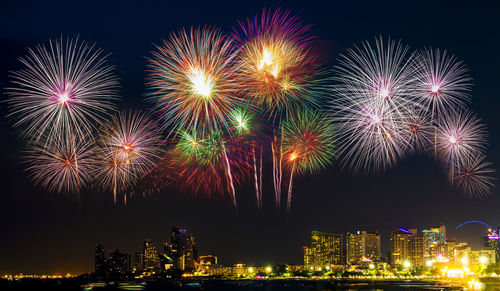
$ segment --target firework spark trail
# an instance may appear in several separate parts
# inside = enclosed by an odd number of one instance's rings
[[[254,179],[256,195],[256,199],[258,208],[261,208],[262,206],[261,194],[259,190],[260,189],[259,184],[259,180],[258,176],[256,159],[255,146],[255,141],[253,141],[252,146],[252,155],[253,163]]]
[[[237,209],[237,205],[236,198],[235,190],[233,182],[233,178],[231,172],[231,168],[224,143],[222,145],[223,149],[222,149],[226,165],[226,170],[227,176],[229,180],[230,192],[233,204],[235,208],[236,209]]]
[[[289,185],[288,189],[287,206],[287,211],[289,214],[291,207],[292,196],[293,178],[294,176],[296,163],[294,161],[292,167],[291,171]]]
[[[91,135],[95,128],[108,114],[116,109],[113,103],[117,99],[117,79],[112,73],[113,67],[106,64],[106,58],[100,50],[84,42],[79,42],[78,38],[73,40],[69,38],[64,43],[62,38],[54,42],[50,41],[48,47],[39,44],[35,49],[28,49],[28,55],[20,60],[26,68],[12,72],[11,76],[14,87],[7,88],[7,93],[10,97],[7,101],[10,105],[10,116],[16,117],[15,127],[23,127],[23,135],[28,137],[30,141],[36,141],[41,138],[51,140],[61,134],[73,135],[77,138]]]
[[[259,179],[260,180],[259,185],[259,195],[260,195],[259,199],[262,207],[263,192],[262,191],[262,160],[263,150],[261,146],[260,151],[260,172],[259,170],[260,174]]]

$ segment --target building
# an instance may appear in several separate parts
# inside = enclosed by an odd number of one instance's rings
[[[323,266],[340,265],[345,264],[345,257],[343,245],[344,245],[344,235],[337,233],[329,233],[316,231],[312,231],[311,236],[311,247],[304,247],[304,265],[309,266]]]
[[[415,235],[410,238],[409,247],[410,257],[410,261],[411,265],[417,267],[424,266],[424,248],[423,237],[420,237],[416,235],[416,228],[415,230]]]
[[[105,248],[100,244],[96,246],[95,251],[95,274],[99,276],[102,276],[106,274],[106,268],[107,270],[106,263]]]
[[[468,245],[467,243],[456,243],[454,253],[454,261],[456,264],[460,263],[464,265],[468,265],[471,249]]]
[[[195,270],[195,264],[198,258],[197,253],[197,245],[193,235],[189,233],[186,229],[178,227],[173,227],[170,238],[170,242],[165,244],[165,252],[168,257],[172,259],[174,269],[185,271]]]
[[[117,248],[116,250],[110,253],[108,265],[108,272],[113,275],[122,276],[126,274],[130,271],[130,254],[120,252]]]
[[[347,243],[347,263],[352,264],[357,264],[363,261],[369,260],[374,261],[379,261],[381,256],[380,239],[380,235],[376,232],[357,231],[356,233],[348,233],[346,241]]]
[[[496,252],[495,259],[496,261],[500,261],[500,251],[499,238],[500,240],[499,233],[500,228],[496,230],[488,229],[487,235],[483,238],[484,249],[488,249],[493,250]]]
[[[394,267],[398,265],[401,265],[405,262],[409,262],[410,258],[410,241],[412,237],[412,233],[408,230],[402,228],[398,228],[400,229],[393,230],[391,234],[390,241],[390,258],[389,256],[391,266]]]
[[[135,253],[134,264],[134,270],[139,272],[143,270],[144,268],[144,252],[137,252]]]
[[[490,264],[495,264],[496,262],[496,251],[492,249],[481,249],[483,250],[475,251],[470,251],[468,260],[469,264],[479,266],[486,266]]]
[[[425,229],[422,231],[423,235],[424,251],[424,260],[428,261],[430,260],[434,260],[441,256],[442,257],[446,255],[446,249],[445,251],[446,241],[446,228],[443,224],[439,227],[435,228]]]
[[[160,269],[160,262],[157,250],[151,240],[145,239],[143,245],[143,253],[142,258],[143,256],[143,271],[152,272],[158,272]]]

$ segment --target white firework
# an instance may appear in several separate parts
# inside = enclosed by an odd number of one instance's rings
[[[34,49],[28,49],[28,55],[20,60],[25,67],[21,70],[12,72],[11,77],[14,86],[7,88],[7,93],[10,97],[7,101],[10,105],[10,115],[16,119],[15,125],[23,128],[23,134],[31,140],[37,140],[44,135],[49,139],[62,133],[82,137],[90,134],[93,130],[109,112],[115,109],[113,102],[117,99],[116,90],[118,83],[116,78],[112,73],[113,67],[106,64],[106,57],[100,49],[94,49],[94,45],[89,44],[68,38],[64,43],[62,39],[49,42],[48,46],[39,45]]]
[[[352,169],[356,171],[363,168],[367,171],[374,170],[382,170],[389,166],[394,165],[408,147],[409,142],[405,135],[404,125],[409,123],[412,112],[420,107],[414,96],[414,87],[415,79],[411,73],[412,54],[408,54],[408,48],[391,40],[386,43],[381,39],[376,39],[374,48],[369,42],[363,43],[361,47],[348,50],[347,55],[343,55],[336,70],[332,115],[338,127],[337,134],[340,154],[343,158],[343,164],[349,164]]]

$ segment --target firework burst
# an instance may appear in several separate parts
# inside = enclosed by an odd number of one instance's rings
[[[25,159],[26,163],[29,165],[27,169],[33,182],[46,188],[50,191],[64,192],[66,193],[75,192],[79,192],[84,186],[88,185],[92,177],[91,173],[93,169],[94,161],[92,147],[94,141],[90,138],[74,139],[76,138],[67,136],[60,138],[52,138],[49,143],[42,136],[37,143],[29,146]]]
[[[89,135],[95,127],[106,116],[115,109],[113,102],[117,99],[116,90],[118,83],[116,78],[112,73],[112,67],[106,64],[106,58],[101,51],[84,42],[68,39],[64,43],[62,38],[54,42],[50,41],[48,47],[40,45],[34,49],[28,49],[28,55],[20,60],[26,68],[11,73],[12,83],[17,86],[7,88],[7,92],[10,97],[7,101],[10,105],[10,115],[16,118],[15,126],[22,126],[24,135],[36,140],[44,136],[50,139],[61,133],[67,133],[81,137]]]
[[[99,140],[97,150],[97,158],[99,162],[96,173],[96,178],[104,188],[112,190],[116,201],[117,192],[122,191],[133,185],[138,179],[144,176],[155,164],[161,153],[161,138],[156,127],[148,117],[142,113],[135,113],[124,111],[118,116],[114,117],[104,128],[104,132]]]
[[[291,204],[291,198],[293,182],[293,177],[295,173],[315,172],[324,168],[331,163],[334,156],[334,141],[332,125],[330,121],[324,116],[318,112],[312,111],[304,111],[292,116],[285,121],[283,125],[283,152],[285,163],[291,168],[287,205],[289,211]]]
[[[248,174],[250,167],[249,163],[238,153],[241,149],[237,147],[233,147],[230,141],[224,138],[220,131],[213,131],[209,133],[203,133],[203,131],[192,131],[191,133],[183,132],[179,134],[180,139],[170,156],[172,163],[177,169],[177,180],[183,180],[182,188],[191,188],[195,192],[202,192],[209,194],[214,192],[223,193],[229,193],[235,208],[236,206],[235,185],[239,183]]]
[[[409,151],[413,151],[415,152],[429,149],[430,145],[431,146],[434,133],[434,128],[431,123],[428,112],[425,110],[414,110],[409,114],[409,118],[405,121],[404,128],[405,132],[403,138],[407,139],[407,144],[409,147]]]
[[[437,149],[441,152],[443,160],[451,167],[450,174],[453,179],[456,169],[456,165],[462,165],[466,159],[483,154],[486,146],[487,133],[486,126],[472,113],[468,111],[450,114],[440,119],[437,130]]]
[[[472,85],[471,79],[467,74],[467,69],[463,63],[457,60],[454,56],[450,55],[445,51],[427,49],[417,54],[419,55],[414,59],[415,63],[415,69],[417,80],[415,84],[418,101],[430,112],[432,121],[433,121],[441,115],[457,108],[463,107],[465,102],[469,102],[469,92]]]
[[[239,71],[238,76],[243,92],[251,105],[267,111],[271,117],[283,110],[290,110],[301,105],[313,105],[317,101],[312,97],[319,94],[318,83],[321,79],[315,57],[309,51],[307,47],[312,38],[307,34],[309,27],[304,25],[295,17],[290,16],[290,12],[284,12],[279,9],[273,12],[264,10],[260,17],[256,17],[240,23],[239,28],[234,30],[233,36],[241,47],[238,56]]]
[[[338,133],[339,153],[344,156],[342,163],[347,164],[355,171],[361,168],[368,170],[382,170],[389,166],[394,165],[399,158],[404,155],[404,149],[408,147],[408,141],[405,135],[404,124],[411,124],[413,112],[421,107],[414,97],[414,84],[415,80],[410,71],[410,65],[413,55],[408,55],[408,48],[390,40],[385,44],[382,39],[377,39],[375,48],[365,41],[362,46],[349,50],[347,55],[342,56],[339,65],[335,70],[336,73],[334,91],[335,98],[332,103],[332,116],[338,126]]]
[[[192,29],[188,32],[182,30],[177,33],[172,33],[168,41],[164,41],[162,46],[158,46],[150,62],[149,85],[151,89],[149,99],[154,102],[154,106],[162,120],[164,129],[175,131],[188,128],[201,128],[208,131],[220,128],[227,128],[227,113],[242,101],[237,93],[238,88],[234,79],[235,68],[234,63],[235,54],[231,39],[224,36],[219,29],[212,28],[200,29]]]
[[[481,155],[471,157],[471,155],[462,160],[461,163],[456,166],[457,172],[452,181],[456,187],[468,195],[483,197],[490,195],[494,184],[495,178],[491,176],[495,173],[490,162],[485,161],[485,156]]]

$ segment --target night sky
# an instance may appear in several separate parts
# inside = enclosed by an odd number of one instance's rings
[[[290,215],[275,209],[271,181],[270,164],[265,165],[264,210],[257,210],[251,183],[237,188],[239,211],[233,210],[229,197],[196,195],[170,190],[147,197],[132,197],[126,205],[113,203],[112,193],[82,192],[80,201],[73,196],[50,193],[31,185],[20,159],[25,144],[7,117],[6,103],[0,104],[0,273],[77,273],[93,271],[94,246],[100,242],[107,250],[117,248],[133,253],[140,249],[144,238],[150,238],[162,250],[161,242],[168,240],[172,225],[184,225],[196,236],[200,254],[216,254],[222,264],[232,264],[240,261],[250,264],[302,263],[302,246],[309,243],[311,230],[342,232],[361,230],[381,231],[384,258],[388,249],[390,230],[399,227],[414,227],[420,229],[445,224],[450,235],[479,249],[486,227],[470,224],[455,231],[456,226],[465,220],[478,219],[493,225],[500,224],[498,188],[494,190],[494,196],[486,199],[470,199],[449,187],[445,173],[432,158],[424,155],[410,157],[385,173],[376,175],[355,175],[334,165],[320,174],[299,177],[295,180],[293,205]],[[240,21],[266,8],[283,7],[300,16],[305,23],[313,24],[312,33],[318,36],[313,48],[327,67],[333,66],[338,55],[354,44],[380,36],[400,39],[414,50],[428,46],[445,49],[466,63],[474,80],[471,108],[487,123],[490,135],[488,157],[499,169],[500,155],[496,150],[500,145],[500,98],[498,87],[500,83],[500,24],[498,17],[500,1],[470,3],[426,1],[364,2],[344,1],[161,1],[144,3],[97,1],[42,1],[2,0],[0,4],[0,89],[8,85],[8,71],[22,68],[17,58],[26,55],[26,49],[55,38],[79,35],[82,40],[93,42],[111,54],[109,59],[120,79],[122,100],[120,108],[147,108],[147,103],[143,102],[146,58],[155,47],[173,31],[193,25],[217,25],[227,32]]]

